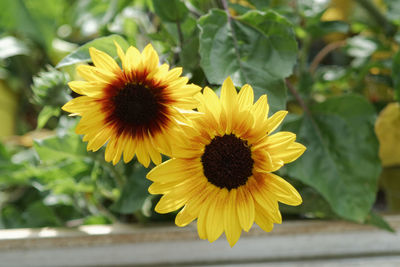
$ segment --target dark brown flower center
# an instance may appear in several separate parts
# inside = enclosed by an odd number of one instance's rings
[[[228,135],[216,136],[206,147],[201,159],[204,174],[209,182],[220,188],[226,188],[229,190],[240,187],[242,185],[246,184],[247,180],[252,174],[253,166],[254,162],[251,156],[251,150],[246,141],[239,138],[232,134]]]
[[[114,115],[120,120],[124,123],[134,126],[142,126],[147,124],[151,121],[157,118],[160,108],[158,103],[156,97],[150,89],[143,85],[127,83],[123,89],[118,92],[118,94],[113,97],[114,107],[115,105]]]
[[[103,111],[106,115],[105,122],[113,125],[118,135],[123,133],[131,135],[133,137],[142,137],[150,132],[152,134],[159,132],[162,128],[168,124],[170,120],[169,115],[168,105],[174,102],[165,92],[165,87],[151,82],[134,82],[128,83],[118,80],[105,89],[106,95],[103,100],[99,100],[103,103]]]

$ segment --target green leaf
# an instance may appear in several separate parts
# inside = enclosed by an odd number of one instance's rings
[[[45,205],[40,201],[35,201],[27,207],[26,211],[23,213],[23,217],[27,223],[30,227],[35,227],[56,226],[61,226],[61,223],[57,217],[54,211],[49,207]]]
[[[33,166],[25,166],[22,164],[17,164],[11,161],[11,155],[4,145],[0,143],[0,188],[3,187],[18,185],[24,185],[29,184],[29,180],[33,174],[32,170]]]
[[[134,166],[133,173],[127,177],[127,181],[123,188],[120,198],[111,207],[111,209],[117,212],[125,214],[133,213],[141,209],[146,199],[149,195],[147,188],[150,186],[151,182],[145,178],[149,170],[145,168],[137,162]]]
[[[129,46],[126,40],[122,37],[114,34],[106,37],[101,37],[87,43],[72,52],[64,58],[57,64],[56,68],[59,68],[74,64],[81,63],[92,62],[89,53],[89,48],[94,47],[108,54],[112,57],[117,58],[117,53],[114,41],[120,45],[122,49],[126,50]]]
[[[37,22],[27,8],[25,3],[21,0],[16,0],[12,1],[0,1],[0,8],[2,12],[2,16],[0,16],[0,28],[10,31],[10,32],[15,31],[26,35],[41,44],[45,44],[45,40]]]
[[[312,118],[307,116],[285,124],[283,129],[298,133],[298,141],[307,147],[306,153],[294,162],[288,165],[288,172],[290,176],[301,181],[317,190],[328,202],[335,213],[344,218],[359,222],[363,222],[371,209],[374,202],[377,190],[377,182],[381,169],[378,154],[378,143],[373,130],[373,124],[375,117],[375,109],[362,97],[351,94],[338,97],[331,98],[324,102],[311,107]]]
[[[22,216],[21,211],[16,205],[12,204],[5,204],[0,211],[0,217],[1,223],[4,228],[21,228],[26,227],[24,220]]]
[[[270,2],[272,1],[268,0],[249,0],[248,2],[255,6],[258,10],[263,9],[269,7],[271,3]]]
[[[188,9],[184,3],[180,0],[171,0],[167,1],[163,0],[152,0],[155,12],[162,20],[170,22],[181,22],[185,19],[188,14]]]
[[[86,145],[77,134],[69,134],[64,136],[55,136],[40,140],[36,140],[34,143],[34,147],[39,156],[41,161],[58,161],[66,159],[87,157]]]
[[[304,186],[298,185],[290,181],[289,181],[298,191],[302,197],[303,201],[302,205],[296,206],[291,206],[283,204],[280,204],[280,209],[283,214],[295,214],[305,216],[309,218],[333,219],[338,217],[332,210],[328,202],[314,189],[308,186]]]
[[[395,91],[395,98],[399,103],[400,101],[400,51],[398,51],[395,55],[393,59],[392,72],[392,78]]]
[[[236,85],[241,86],[247,83],[253,87],[256,98],[267,92],[272,110],[282,109],[285,105],[286,91],[283,79],[291,74],[296,61],[297,45],[292,27],[289,21],[273,11],[262,12],[256,11],[250,11],[240,17],[233,19],[229,22],[227,14],[220,10],[214,10],[199,19],[200,35],[200,47],[201,65],[209,82],[213,84],[221,84],[230,75]]]
[[[83,223],[85,225],[102,225],[111,224],[112,222],[109,218],[101,215],[94,215],[86,217]]]
[[[376,213],[371,211],[369,215],[367,217],[364,223],[367,224],[373,225],[384,230],[386,230],[393,233],[396,232],[388,223],[383,217]]]
[[[43,128],[49,119],[54,116],[58,116],[60,114],[61,110],[60,108],[56,107],[48,106],[44,106],[44,107],[40,112],[38,116],[38,120],[37,127],[39,129]]]

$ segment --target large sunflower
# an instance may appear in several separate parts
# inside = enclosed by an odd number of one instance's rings
[[[122,64],[122,68],[107,54],[94,48],[89,49],[94,66],[82,65],[77,67],[77,73],[87,81],[73,81],[68,84],[72,90],[79,94],[83,95],[72,100],[63,106],[64,110],[83,117],[75,129],[78,134],[84,134],[83,140],[88,142],[87,150],[96,151],[106,143],[105,159],[116,164],[120,159],[122,154],[125,162],[129,162],[136,154],[138,161],[147,167],[151,159],[156,165],[161,163],[161,153],[170,154],[171,144],[176,137],[175,129],[185,109],[191,110],[198,102],[192,97],[202,89],[194,84],[187,84],[188,78],[180,76],[182,72],[182,68],[176,68],[169,70],[169,66],[165,64],[159,66],[159,58],[151,44],[147,45],[141,54],[135,47],[130,46],[125,54],[118,44],[116,44],[118,54]]]
[[[269,108],[266,95],[261,96],[257,102],[253,104],[253,89],[248,85],[243,86],[238,95],[230,77],[222,84],[221,99],[209,88],[205,88],[204,93],[196,95],[199,101],[198,110],[204,115],[193,119],[191,125],[184,128],[186,137],[174,146],[171,159],[156,167],[148,173],[147,178],[154,182],[149,188],[151,194],[164,194],[154,209],[160,213],[167,213],[184,207],[177,215],[175,222],[178,226],[185,226],[197,218],[197,227],[200,238],[214,242],[224,231],[231,247],[237,242],[243,230],[248,231],[255,221],[264,231],[271,231],[274,223],[281,223],[282,220],[277,201],[290,205],[299,205],[302,201],[301,196],[290,184],[280,177],[272,173],[284,165],[297,159],[305,150],[304,146],[295,142],[296,135],[289,132],[280,132],[270,135],[282,121],[288,112],[280,111],[268,118]]]

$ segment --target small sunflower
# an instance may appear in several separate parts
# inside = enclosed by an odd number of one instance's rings
[[[154,182],[149,188],[151,194],[164,194],[154,209],[160,213],[168,213],[182,208],[176,217],[175,223],[182,228],[197,218],[197,226],[199,237],[214,242],[224,231],[231,247],[238,241],[242,229],[248,232],[255,221],[265,231],[271,231],[274,223],[281,223],[282,220],[277,201],[290,205],[298,205],[302,203],[301,197],[294,187],[280,177],[272,173],[284,165],[297,159],[305,150],[304,146],[295,142],[296,135],[290,132],[280,132],[270,135],[282,121],[288,112],[280,111],[268,118],[269,108],[266,95],[261,96],[254,105],[253,89],[248,85],[243,86],[238,95],[230,77],[222,84],[221,99],[209,88],[205,88],[203,93],[196,96],[199,101],[198,109],[203,115],[192,120],[191,124],[183,129],[186,137],[174,146],[171,159],[156,167],[148,173],[147,178]]]
[[[180,120],[184,120],[185,109],[190,110],[195,107],[197,101],[192,97],[202,89],[194,84],[188,84],[188,78],[180,76],[182,72],[182,68],[175,68],[170,70],[167,64],[159,65],[159,58],[151,44],[147,45],[141,54],[135,47],[129,47],[126,54],[116,42],[117,52],[122,64],[122,68],[107,54],[94,48],[89,49],[94,66],[82,65],[77,67],[77,73],[87,81],[73,81],[68,84],[72,90],[81,95],[65,104],[62,109],[82,117],[76,128],[76,133],[84,135],[83,140],[88,142],[87,149],[95,151],[107,143],[105,154],[106,161],[112,161],[114,165],[119,161],[122,155],[125,162],[130,162],[136,153],[138,161],[147,167],[151,159],[156,165],[161,163],[161,154],[171,154],[171,143],[177,137],[175,129]]]

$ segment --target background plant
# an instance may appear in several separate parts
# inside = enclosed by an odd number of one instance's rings
[[[103,160],[103,151],[88,153],[80,137],[73,132],[78,119],[69,117],[59,107],[75,96],[68,88],[67,81],[77,79],[75,65],[90,63],[88,48],[93,46],[116,57],[115,40],[125,49],[132,44],[142,49],[148,42],[152,43],[160,55],[160,60],[174,66],[181,66],[191,82],[217,90],[227,76],[231,76],[237,87],[247,83],[253,86],[257,98],[267,93],[272,112],[287,108],[290,112],[281,129],[297,133],[299,142],[307,146],[307,151],[300,159],[281,170],[281,175],[291,179],[303,196],[304,204],[299,207],[282,207],[284,216],[298,218],[341,218],[362,223],[370,223],[391,229],[373,210],[384,211],[394,207],[393,203],[388,206],[377,197],[380,180],[385,198],[391,195],[386,191],[388,181],[400,177],[396,155],[380,153],[392,159],[386,167],[381,179],[382,164],[378,155],[379,145],[374,129],[378,114],[389,103],[400,99],[400,55],[398,51],[400,39],[398,14],[400,6],[395,0],[376,1],[362,0],[297,0],[184,0],[115,0],[111,1],[95,0],[74,1],[70,0],[1,1],[0,7],[5,15],[0,17],[0,83],[2,90],[11,94],[19,105],[15,117],[15,136],[6,138],[0,146],[0,227],[76,226],[80,224],[169,220],[174,216],[154,214],[153,207],[157,198],[146,193],[149,182],[144,178],[148,170],[135,162],[113,166]],[[384,131],[395,135],[400,129],[387,122]],[[400,121],[400,112],[398,107],[387,113]],[[400,141],[394,137],[389,146],[399,145]]]

